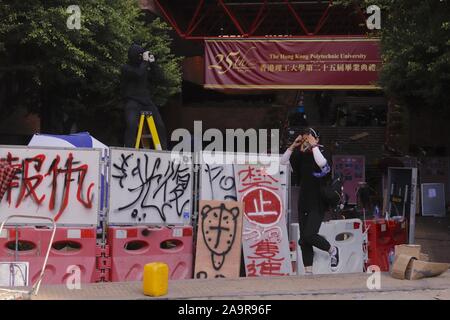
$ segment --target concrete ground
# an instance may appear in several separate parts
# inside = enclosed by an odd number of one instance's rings
[[[422,252],[429,254],[431,261],[438,262],[443,262],[450,263],[450,214],[443,218],[416,216],[415,243],[422,245]]]
[[[376,300],[380,299],[387,300],[407,299],[450,300],[450,270],[441,276],[413,281],[393,279],[388,273],[381,274],[381,285],[380,290],[371,290],[366,286],[369,275],[362,273],[354,274],[322,275],[302,277],[295,276],[285,277],[224,279],[201,280],[197,279],[170,281],[168,294],[157,299],[195,299],[212,300],[216,299],[235,300],[255,299],[259,300],[294,299],[310,300],[323,299],[341,299],[358,300],[365,299]],[[42,300],[53,299],[57,300],[64,299],[82,300],[99,299],[127,299],[136,300],[153,298],[143,295],[141,282],[130,282],[126,283],[100,283],[83,285],[80,290],[70,290],[63,286],[42,286],[38,295],[33,299]]]

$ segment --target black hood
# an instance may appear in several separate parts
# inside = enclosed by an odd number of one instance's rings
[[[132,44],[134,45],[131,45],[128,51],[128,63],[132,65],[138,65],[142,62],[142,58],[141,54],[146,51],[145,50],[144,48],[136,44]]]

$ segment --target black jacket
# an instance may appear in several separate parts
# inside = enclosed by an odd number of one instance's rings
[[[149,89],[150,63],[142,60],[142,54],[146,50],[138,45],[134,44],[129,48],[128,55],[128,62],[121,67],[121,87],[122,97],[125,101],[132,100],[144,105],[153,105]]]
[[[300,152],[297,147],[293,152],[290,158],[290,162],[293,170],[298,180],[293,182],[300,185],[299,207],[304,211],[308,211],[314,208],[323,208],[324,205],[321,193],[322,188],[330,178],[330,173],[323,177],[319,178],[314,176],[313,173],[322,171],[316,163],[312,152]],[[326,152],[323,153],[329,165],[331,166],[330,155]]]

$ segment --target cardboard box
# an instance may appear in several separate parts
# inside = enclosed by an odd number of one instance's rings
[[[428,254],[420,253],[419,258],[419,260],[424,261],[429,261],[429,256]]]
[[[411,266],[406,272],[406,278],[410,280],[414,280],[421,279],[427,277],[432,277],[437,276],[445,272],[450,268],[450,264],[444,263],[436,263],[424,261],[416,260],[412,260]]]
[[[424,278],[437,276],[445,272],[450,268],[450,264],[446,263],[441,263],[429,262],[429,258],[428,255],[420,252],[422,246],[418,245],[397,245],[395,248],[395,258],[392,267],[391,276],[397,279],[402,279],[415,280]]]
[[[406,274],[407,270],[410,270],[411,266],[411,260],[415,258],[409,255],[399,254],[400,255],[396,255],[392,266],[391,275],[394,278],[402,280],[406,278]]]
[[[420,245],[409,245],[404,244],[400,245],[396,245],[395,248],[395,256],[402,254],[405,255],[413,257],[417,259],[420,259],[421,247]]]

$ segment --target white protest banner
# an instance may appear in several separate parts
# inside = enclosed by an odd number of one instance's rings
[[[242,237],[245,267],[247,276],[282,276],[292,274],[292,270],[286,221],[287,203],[285,194],[287,187],[287,171],[285,166],[280,166],[280,170],[272,174],[268,172],[268,165],[241,164],[234,166],[238,200],[244,203],[244,210],[243,233]]]
[[[190,223],[193,199],[192,185],[193,175],[192,156],[178,156],[174,153],[165,151],[143,150],[120,148],[111,148],[111,159],[109,201],[110,207],[108,219],[110,225],[186,225]]]
[[[17,169],[12,180],[7,187],[6,192],[0,204],[0,221],[4,220],[11,215],[20,214],[48,217],[52,218],[60,225],[97,225],[100,200],[100,188],[101,170],[100,166],[101,154],[100,149],[34,147],[20,146],[0,146],[0,159],[13,166]],[[18,222],[22,224],[39,224],[39,220],[33,221],[21,219],[11,220],[11,224]]]

